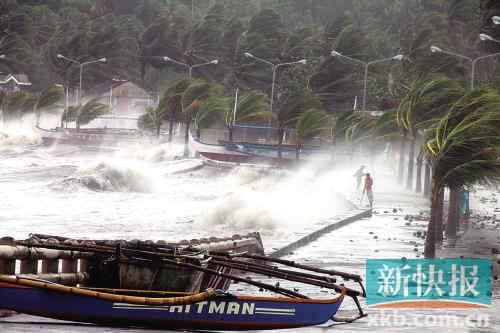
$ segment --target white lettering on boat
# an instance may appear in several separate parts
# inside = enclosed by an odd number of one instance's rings
[[[224,314],[225,306],[226,302],[223,301],[219,303],[211,301],[209,305],[209,309],[208,313],[210,314],[216,312],[214,313]]]
[[[254,315],[255,303],[243,303],[242,309],[242,313],[240,314],[249,314]]]
[[[197,313],[200,314],[203,312],[204,305],[205,307],[208,303],[207,301],[203,301],[203,302],[194,303],[197,305]]]
[[[227,314],[237,315],[239,314],[240,306],[237,302],[229,302],[227,306],[226,313]]]
[[[173,313],[174,312],[182,313],[183,311],[183,305],[179,305],[177,306],[170,306],[169,308],[169,312]]]
[[[245,315],[262,315],[285,316],[295,316],[295,308],[283,308],[255,307],[255,303],[249,302],[221,301],[203,301],[192,304],[169,306],[162,306],[140,305],[125,303],[113,303],[113,309],[132,310],[162,310],[171,313],[189,314],[194,313],[202,315],[207,314]]]

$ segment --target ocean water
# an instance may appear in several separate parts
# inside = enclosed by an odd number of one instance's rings
[[[205,166],[201,160],[194,158],[181,158],[183,146],[175,144],[152,145],[146,144],[117,148],[106,147],[44,146],[36,135],[25,127],[3,128],[0,134],[0,236],[11,236],[17,239],[27,238],[31,232],[79,238],[165,240],[170,241],[215,236],[228,236],[256,231],[261,233],[266,251],[270,252],[295,240],[306,233],[320,228],[349,213],[350,207],[337,197],[339,193],[347,197],[360,206],[366,205],[358,193],[353,193],[354,168],[335,168],[309,164],[297,170],[262,169],[239,167],[230,169]],[[375,216],[359,221],[327,235],[290,255],[290,259],[326,268],[333,268],[363,275],[365,258],[422,257],[423,240],[414,237],[415,232],[425,230],[426,221],[407,223],[404,219],[404,214],[416,214],[426,206],[426,200],[390,187],[391,170],[380,165],[369,170],[375,175]],[[143,330],[103,328],[85,325],[72,326],[65,323],[28,316],[20,315],[0,321],[0,332],[138,332]],[[394,327],[380,326],[366,318],[352,324],[336,325],[332,328],[318,327],[301,329],[300,332],[312,332],[328,330],[394,332],[419,332],[424,328],[415,326],[414,318],[436,313],[432,310],[405,310],[400,313],[410,325],[400,323]],[[499,301],[496,293],[493,307],[485,312],[491,322],[484,329],[431,327],[424,330],[463,332],[496,332],[499,326]],[[325,298],[331,296],[329,291],[304,287],[302,291],[311,296]],[[238,284],[231,287],[233,292],[262,294],[257,290]],[[464,318],[473,312],[455,311],[443,311]],[[343,312],[351,313],[355,306],[347,301]],[[265,278],[266,282],[276,282]]]

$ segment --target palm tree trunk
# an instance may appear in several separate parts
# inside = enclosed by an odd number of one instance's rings
[[[423,193],[424,197],[430,197],[431,193],[431,168],[430,163],[428,159],[425,160],[424,175],[424,182]]]
[[[160,133],[161,123],[159,122],[157,122],[156,127],[156,137],[158,138],[160,137]]]
[[[296,144],[296,159],[297,161],[300,160],[300,154],[301,144],[302,143],[298,142]]]
[[[459,200],[460,192],[450,188],[449,199],[448,214],[446,228],[446,236],[449,238],[455,238],[458,230],[459,220]]]
[[[436,241],[440,243],[443,239],[443,223],[444,203],[444,188],[441,188],[439,193],[438,194],[438,206],[436,223]]]
[[[406,137],[406,133],[404,133],[401,139],[400,144],[399,155],[398,174],[398,182],[401,183],[403,182],[404,172],[404,161],[405,149]]]
[[[169,137],[168,141],[171,142],[172,142],[173,137],[173,133],[174,123],[175,119],[174,119],[173,115],[171,115],[169,125]]]
[[[190,127],[191,119],[189,116],[187,120],[186,118],[185,138],[184,147],[184,157],[188,157],[189,155],[189,131]]]
[[[409,152],[408,159],[408,166],[407,183],[406,185],[407,189],[412,190],[413,186],[413,177],[414,165],[415,145],[415,139],[413,138],[410,142]]]
[[[423,159],[422,154],[418,154],[416,164],[416,186],[415,190],[418,194],[419,193],[422,191],[422,169]]]
[[[229,126],[228,130],[229,134],[229,141],[232,142],[233,142],[233,130],[232,126]]]
[[[435,183],[435,181],[433,181],[432,191],[430,219],[427,230],[424,253],[425,258],[435,258],[435,249],[438,232],[441,231],[441,221],[438,220],[442,217],[442,202],[440,199],[443,193],[443,189],[438,187]]]
[[[277,151],[279,160],[280,159],[282,158],[282,152],[283,136],[284,132],[282,128],[278,129],[278,144]]]

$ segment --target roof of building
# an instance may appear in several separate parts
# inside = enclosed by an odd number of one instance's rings
[[[129,97],[134,98],[148,98],[149,94],[145,90],[141,88],[137,85],[132,82],[128,81],[113,81],[100,84],[94,87],[88,91],[88,95],[109,96],[110,91],[112,86],[113,90],[112,95],[116,97],[121,96]]]
[[[4,74],[0,73],[0,84],[5,84],[11,81],[12,81],[18,85],[23,85],[27,86],[31,85],[31,83],[28,78],[29,77],[25,74]]]

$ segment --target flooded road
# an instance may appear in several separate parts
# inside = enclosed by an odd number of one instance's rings
[[[344,216],[352,209],[337,197],[337,193],[341,193],[360,206],[366,205],[357,194],[352,193],[353,182],[352,169],[323,169],[310,165],[294,171],[249,168],[221,169],[205,166],[197,159],[181,159],[182,146],[145,145],[120,149],[95,150],[68,146],[46,147],[39,145],[36,137],[8,137],[0,142],[0,236],[12,236],[18,239],[27,238],[30,233],[54,234],[75,238],[177,240],[259,231],[262,235],[266,251],[270,252],[287,244]],[[287,258],[326,268],[333,268],[364,275],[365,258],[422,258],[423,240],[415,235],[425,229],[427,221],[405,221],[404,216],[408,214],[419,214],[427,205],[427,201],[412,193],[403,191],[390,182],[390,170],[373,167],[371,171],[375,178],[376,205],[373,217],[356,222],[329,234],[298,250]],[[143,332],[143,330],[106,328],[83,325],[72,326],[56,321],[20,315],[0,320],[0,331],[5,332]],[[395,331],[420,332],[422,328],[404,325],[393,327],[380,326],[370,319],[379,315],[380,311],[369,310],[370,316],[352,324],[338,324],[331,330],[354,331]],[[499,328],[500,300],[495,293],[493,307],[487,310],[445,311],[463,318],[470,314],[485,314],[489,316],[488,326],[483,329],[462,329],[452,328],[447,331],[496,332]],[[410,321],[418,316],[433,314],[433,310],[404,310],[399,313]],[[328,291],[315,289],[303,289],[307,295],[328,298]],[[232,285],[232,291],[262,294],[254,289],[240,285]],[[326,328],[315,327],[296,330],[300,332],[320,332]],[[355,307],[347,301],[342,311],[348,313]],[[441,327],[424,328],[439,333],[448,330]]]

